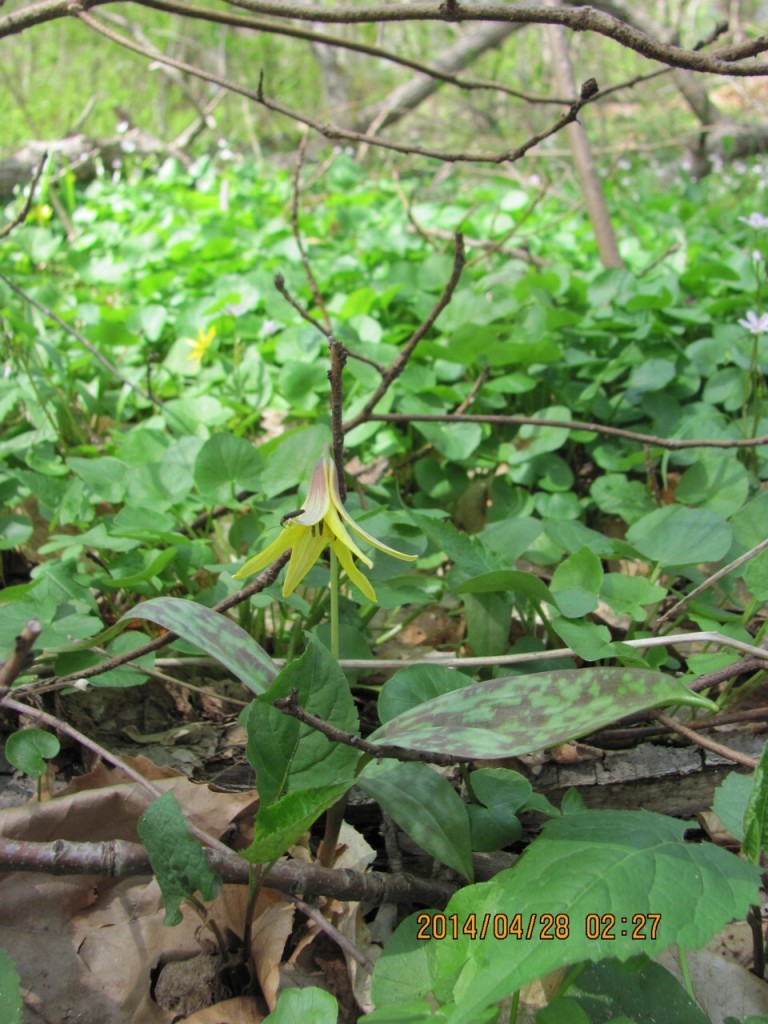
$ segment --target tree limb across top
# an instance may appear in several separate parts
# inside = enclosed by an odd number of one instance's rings
[[[539,7],[517,7],[489,4],[466,6],[453,0],[442,3],[408,3],[393,5],[340,6],[327,8],[316,5],[268,0],[238,0],[230,5],[252,12],[278,18],[320,23],[357,24],[412,21],[468,22],[474,21],[561,25],[572,30],[593,32],[609,38],[649,59],[688,70],[737,76],[768,75],[768,62],[753,59],[768,49],[768,36],[764,35],[739,45],[709,54],[663,42],[611,15],[591,7],[563,8]],[[22,32],[34,25],[102,6],[110,0],[42,0],[5,16],[0,21],[0,38]],[[152,0],[137,0],[142,6],[154,7]]]

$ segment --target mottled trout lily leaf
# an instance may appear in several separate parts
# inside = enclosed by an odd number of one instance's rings
[[[368,738],[373,742],[412,749],[444,753],[464,758],[500,758],[530,753],[595,731],[626,715],[666,705],[687,705],[713,711],[717,708],[711,701],[687,689],[683,682],[668,675],[642,669],[589,667],[584,669],[555,671],[507,677],[465,686],[425,702],[391,719]]]
[[[372,602],[376,600],[374,588],[355,563],[353,555],[370,569],[373,563],[360,549],[353,538],[352,532],[375,548],[394,557],[407,561],[415,560],[417,556],[403,553],[379,541],[362,528],[348,513],[341,500],[336,468],[332,459],[326,454],[315,464],[307,498],[302,509],[283,517],[281,533],[270,545],[246,562],[234,575],[234,579],[242,579],[267,567],[290,548],[291,554],[282,590],[284,596],[290,595],[302,581],[327,546],[332,549],[350,580]]]

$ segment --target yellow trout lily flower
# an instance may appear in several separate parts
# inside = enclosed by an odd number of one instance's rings
[[[249,560],[234,575],[234,579],[242,579],[267,567],[290,548],[291,554],[282,591],[284,597],[290,595],[301,582],[327,546],[331,547],[348,577],[371,602],[376,600],[375,589],[353,561],[353,554],[370,569],[373,563],[360,549],[350,534],[350,530],[377,549],[402,560],[413,561],[417,556],[403,553],[392,548],[373,537],[354,521],[345,508],[340,497],[337,472],[334,461],[325,454],[315,465],[311,479],[307,498],[302,509],[283,517],[281,535],[261,552]]]

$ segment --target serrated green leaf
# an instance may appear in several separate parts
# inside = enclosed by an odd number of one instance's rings
[[[23,1004],[20,985],[20,979],[13,962],[6,952],[0,948],[0,1004],[2,1008],[4,1024],[22,1024]]]
[[[508,922],[519,914],[526,930],[532,919],[537,937],[541,914],[563,915],[568,934],[555,941],[496,940],[475,942],[461,933],[454,942],[432,942],[432,987],[439,992],[449,989],[457,1006],[450,1016],[451,1024],[471,1024],[481,1011],[535,979],[567,964],[613,957],[623,961],[637,955],[639,939],[632,937],[638,915],[660,914],[654,941],[650,937],[650,918],[640,918],[648,955],[656,955],[673,942],[685,948],[700,948],[733,918],[744,916],[757,897],[759,869],[711,844],[690,844],[683,841],[684,823],[646,811],[585,811],[550,821],[515,866],[502,872],[489,883],[466,887],[452,898],[445,912],[463,922],[470,913],[480,922],[486,914]],[[587,938],[587,915],[608,915],[616,921],[609,937]]]
[[[246,754],[257,776],[257,785],[262,804],[270,804],[288,792],[349,782],[353,779],[360,754],[350,746],[330,741],[320,732],[273,707],[275,699],[287,697],[295,687],[298,692],[298,700],[302,708],[346,732],[359,734],[358,718],[345,676],[329,652],[316,637],[308,635],[306,652],[282,670],[272,686],[245,710],[241,719],[247,731]]]
[[[196,891],[200,892],[205,900],[213,900],[221,887],[221,879],[211,867],[200,844],[191,834],[180,806],[171,792],[167,792],[152,802],[137,823],[137,831],[147,850],[151,865],[162,893],[165,909],[164,924],[175,925],[182,921],[180,906],[182,900],[193,896]]]
[[[189,600],[162,597],[143,602],[121,617],[120,624],[130,619],[139,618],[154,622],[173,632],[219,661],[255,693],[259,694],[276,678],[278,670],[271,658],[242,628],[225,616]]]
[[[243,853],[244,857],[254,863],[269,863],[276,860],[292,846],[312,825],[322,813],[338,801],[351,786],[351,782],[331,786],[317,787],[288,793],[272,804],[260,806],[254,821],[254,837],[252,843]]]
[[[29,727],[13,733],[8,737],[5,747],[5,754],[8,760],[14,767],[33,778],[38,778],[44,774],[47,768],[46,760],[57,756],[60,751],[60,743],[57,737],[51,733],[36,727]]]
[[[468,879],[473,877],[469,818],[466,808],[453,787],[447,780],[423,763],[387,761],[369,763],[357,778],[357,785],[376,800],[406,834],[441,862],[448,865]]]
[[[467,686],[429,701],[390,720],[370,736],[372,742],[420,750],[441,752],[464,758],[499,758],[528,753],[595,731],[626,715],[664,705],[689,705],[714,710],[713,703],[690,691],[678,679],[647,670],[614,668],[586,668],[507,677]]]

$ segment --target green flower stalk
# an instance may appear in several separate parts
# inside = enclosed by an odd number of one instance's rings
[[[349,578],[370,602],[376,600],[375,589],[353,560],[353,555],[369,569],[373,563],[360,549],[351,534],[350,530],[378,550],[405,561],[414,561],[417,556],[403,553],[379,541],[364,530],[348,513],[341,501],[336,466],[326,453],[315,465],[311,478],[308,495],[303,508],[283,518],[280,536],[262,551],[250,559],[234,575],[234,579],[242,579],[267,567],[290,548],[291,554],[282,590],[283,596],[289,596],[301,582],[326,548],[330,547]]]

